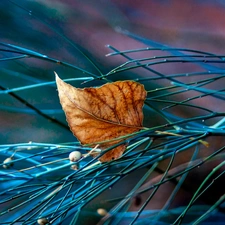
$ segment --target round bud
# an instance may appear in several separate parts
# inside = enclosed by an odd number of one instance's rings
[[[7,169],[13,166],[13,161],[12,163],[13,158],[11,157],[7,158],[2,162],[4,163],[3,168]]]
[[[97,208],[97,213],[101,216],[106,216],[107,215],[107,211],[105,209],[101,208],[99,208],[98,210]]]
[[[81,159],[82,155],[79,151],[74,151],[69,154],[69,159],[71,162],[75,162]]]
[[[37,220],[37,223],[40,225],[45,225],[49,223],[48,219],[46,218],[41,218]]]
[[[80,167],[76,164],[75,164],[71,166],[71,169],[74,170],[78,170],[79,168]]]

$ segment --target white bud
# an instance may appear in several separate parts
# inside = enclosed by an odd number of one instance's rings
[[[75,164],[71,166],[71,169],[74,170],[78,170],[79,168],[79,166]]]
[[[7,169],[13,166],[13,161],[12,163],[13,158],[11,157],[7,158],[2,162],[4,163],[3,168]]]
[[[69,159],[71,162],[75,162],[81,159],[82,155],[79,151],[74,151],[69,154]]]
[[[105,209],[101,208],[99,208],[98,210],[97,208],[97,213],[101,216],[106,216],[107,215],[107,211]]]
[[[40,225],[45,225],[49,223],[48,219],[46,218],[41,218],[37,220],[37,223]]]

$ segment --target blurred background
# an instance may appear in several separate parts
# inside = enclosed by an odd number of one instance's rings
[[[0,49],[0,86],[1,90],[9,89],[46,82],[55,81],[54,70],[63,79],[69,78],[96,77],[107,73],[114,68],[127,61],[121,55],[105,56],[114,51],[108,45],[120,51],[150,47],[159,47],[163,46],[186,49],[193,49],[220,55],[224,55],[225,43],[225,5],[223,0],[191,0],[187,1],[171,0],[149,0],[135,1],[122,0],[107,1],[101,0],[97,1],[89,0],[46,0],[20,1],[0,0],[0,40],[1,44]],[[29,142],[50,143],[63,143],[77,141],[69,130],[60,106],[55,84],[0,95],[0,144],[13,144]],[[174,202],[174,207],[185,205],[192,195],[191,189],[195,190],[204,177],[217,163],[213,163],[193,172],[186,184],[186,189],[180,191],[178,200]],[[162,65],[154,65],[152,68],[166,76],[179,73],[188,73],[198,69],[200,65],[180,63]],[[143,78],[156,75],[143,69],[125,70],[108,78],[112,81]],[[210,96],[201,100],[197,99],[194,103],[221,113],[225,111],[224,99],[212,99]],[[151,209],[160,209],[174,187],[174,183],[167,183],[152,202]],[[5,44],[18,46],[47,56],[50,60],[43,60],[43,58],[27,57],[10,60],[8,58],[22,56],[16,52],[22,49],[11,48]],[[204,196],[207,201],[200,200],[205,204],[211,204],[224,193],[224,186],[216,185],[212,191]],[[144,126],[149,127],[160,125],[164,122],[158,115],[152,114],[146,108]],[[147,91],[171,85],[171,80],[152,80],[143,82]],[[213,140],[209,139],[210,147],[206,152],[204,146],[201,156],[209,154],[224,145],[224,136]],[[198,115],[198,111],[178,107],[171,112],[183,118]],[[89,82],[77,81],[70,82],[76,87],[95,86],[103,84],[105,81],[97,79]],[[124,188],[126,193],[126,186],[133,185],[140,178],[140,173],[136,173],[129,179],[116,185]],[[160,55],[160,52],[148,52],[140,51],[131,56],[141,58]],[[187,153],[178,157],[175,165],[182,164],[192,153]],[[210,89],[219,89],[224,88],[224,80],[209,85]],[[196,79],[182,76],[179,81],[191,82]],[[207,125],[211,125],[219,120],[213,119],[208,121],[200,121]],[[188,93],[184,93],[174,98],[183,99],[190,97]],[[98,198],[89,209],[97,208]],[[222,63],[218,63],[221,71],[225,67]],[[166,162],[161,164],[160,168],[164,171]],[[61,61],[70,64],[65,66]],[[110,193],[114,196],[116,191]],[[131,210],[136,210],[135,206]],[[220,210],[224,212],[224,208]]]
[[[4,0],[0,1],[0,10],[1,42],[15,45],[38,52],[58,60],[66,62],[98,75],[98,71],[91,64],[74,46],[78,46],[84,52],[98,65],[102,72],[106,73],[119,64],[125,62],[120,56],[104,57],[113,50],[104,47],[109,44],[121,51],[130,49],[146,47],[146,45],[118,32],[118,29],[126,30],[150,40],[173,47],[188,48],[211,52],[217,54],[223,54],[225,45],[224,38],[225,33],[224,26],[225,16],[224,12],[225,8],[223,1],[161,1],[76,1],[57,1],[43,0],[22,2]],[[59,126],[47,120],[33,112],[11,96],[7,95],[1,95],[0,103],[3,107],[0,113],[1,127],[0,143],[13,143],[33,141],[44,142],[62,142],[75,140],[68,130],[58,131]],[[8,89],[47,81],[54,81],[54,70],[63,78],[82,77],[82,73],[71,68],[32,58],[26,58],[13,61],[1,61],[1,86]],[[48,110],[61,109],[55,86],[31,89],[33,91],[27,90],[17,93],[20,97],[41,110]],[[181,65],[175,65],[171,64],[160,70],[166,74],[175,73],[181,69]],[[125,79],[133,76],[132,70],[110,79]],[[11,57],[17,55],[9,52],[1,51],[1,58]],[[63,115],[55,114],[53,115],[65,123]],[[137,72],[134,76],[144,76],[146,71]],[[144,53],[138,53],[135,57],[143,57]],[[77,82],[73,84],[79,87],[81,82]],[[93,82],[88,85],[98,85]],[[186,72],[191,69],[185,68]]]

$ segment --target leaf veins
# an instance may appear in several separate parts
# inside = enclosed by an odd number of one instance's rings
[[[59,78],[56,73],[56,81],[61,105],[66,115],[67,121],[72,132],[83,145],[88,144],[92,147],[94,147],[100,142],[105,141],[98,146],[103,150],[111,146],[120,142],[122,140],[112,140],[138,131],[144,127],[142,127],[143,117],[143,106],[146,96],[146,92],[143,85],[137,82],[131,81],[119,81],[111,83],[108,83],[96,88],[93,87],[89,88],[76,88],[66,83]],[[123,144],[105,153],[99,160],[103,162],[107,162],[120,157],[126,149],[126,145]],[[96,153],[92,155],[96,156]]]

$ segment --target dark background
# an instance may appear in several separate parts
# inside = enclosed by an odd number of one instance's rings
[[[76,1],[52,1],[48,0],[38,1],[15,1],[1,0],[0,5],[0,18],[1,42],[12,44],[41,53],[50,57],[70,63],[98,75],[98,73],[88,60],[73,47],[74,43],[81,48],[99,67],[104,74],[125,60],[120,56],[109,57],[104,56],[112,51],[104,46],[108,44],[120,50],[147,47],[145,45],[117,32],[118,28],[129,31],[150,40],[174,47],[189,48],[221,54],[224,52],[225,43],[224,38],[225,9],[223,1],[148,1]],[[32,141],[53,143],[60,142],[73,141],[74,137],[65,129],[59,130],[59,126],[38,115],[10,96],[0,95],[0,104],[5,107],[0,111],[0,143],[15,143]],[[63,78],[80,77],[85,75],[75,70],[42,60],[29,58],[12,61],[1,61],[0,74],[1,87],[10,88],[54,80],[54,70]],[[15,93],[40,110],[61,109],[55,86],[42,87]],[[157,69],[166,74],[170,74],[184,70],[188,72],[190,68],[179,65],[168,65]],[[145,76],[146,71],[132,71],[110,77],[113,80]],[[54,116],[66,124],[62,113],[56,111],[49,116]],[[0,51],[1,58],[16,56],[16,54]],[[152,84],[146,83],[147,88],[165,85],[165,83],[156,83]],[[143,57],[145,53],[138,53],[135,57]],[[92,82],[86,85],[97,85],[102,83]],[[73,85],[80,86],[80,82],[73,82]],[[212,107],[221,107],[221,103],[216,104]],[[19,113],[18,109],[24,110]]]
[[[0,41],[5,43],[19,46],[37,52],[60,61],[64,61],[90,72],[98,76],[98,71],[82,53],[77,50],[78,48],[88,55],[104,74],[125,61],[124,57],[118,56],[106,57],[105,55],[113,51],[105,46],[110,45],[120,50],[126,50],[146,47],[146,45],[120,32],[126,30],[149,40],[173,47],[182,48],[188,48],[220,54],[224,54],[225,44],[225,4],[221,1],[210,1],[192,0],[186,1],[174,0],[170,1],[166,0],[105,1],[81,0],[60,0],[14,1],[0,0]],[[43,117],[14,97],[0,94],[0,144],[13,144],[26,142],[61,143],[75,141],[75,138],[68,129]],[[54,70],[58,73],[61,78],[85,77],[89,75],[63,65],[35,58],[27,58],[15,60],[0,61],[0,86],[7,89],[50,81],[54,81]],[[61,109],[55,85],[51,85],[17,92],[15,94],[36,108],[66,125],[65,117]],[[189,72],[195,70],[195,65],[169,64],[165,66],[154,66],[155,69],[166,75],[182,72]],[[159,209],[174,188],[174,184],[168,183],[160,188],[150,208]],[[186,184],[190,190],[195,189],[203,178],[216,164],[212,163],[192,174]],[[195,101],[200,105],[213,109],[219,112],[224,111],[224,101],[216,100],[209,97]],[[111,80],[120,80],[131,79],[149,76],[144,70],[132,70],[110,77]],[[144,126],[149,127],[158,125],[161,121],[149,112],[145,110],[145,117]],[[186,190],[181,190],[179,194],[180,198],[174,203],[174,207],[186,204],[192,195]],[[147,90],[170,85],[169,81],[144,82]],[[223,144],[223,137],[210,142],[210,147],[206,152],[212,152]],[[193,111],[177,108],[174,113],[185,118],[196,114]],[[103,85],[103,81],[93,81],[84,85],[81,81],[71,82],[76,87]],[[126,188],[132,181],[132,177],[119,183],[114,190],[118,190],[126,192]],[[4,46],[0,46],[0,59],[16,56],[19,54],[6,51]],[[221,190],[215,188],[206,202],[211,203],[221,195]],[[175,165],[187,161],[191,152],[177,158]],[[153,56],[159,54],[152,52],[148,53],[140,52],[135,54],[135,57]],[[217,82],[211,88],[219,88],[224,87],[224,82]],[[89,209],[97,208],[98,198]],[[113,195],[117,196],[115,191],[109,191],[104,195]],[[182,95],[177,98],[187,98],[189,95]],[[160,166],[165,169],[166,163]],[[192,81],[190,77],[185,81]],[[203,151],[202,156],[208,154]]]

